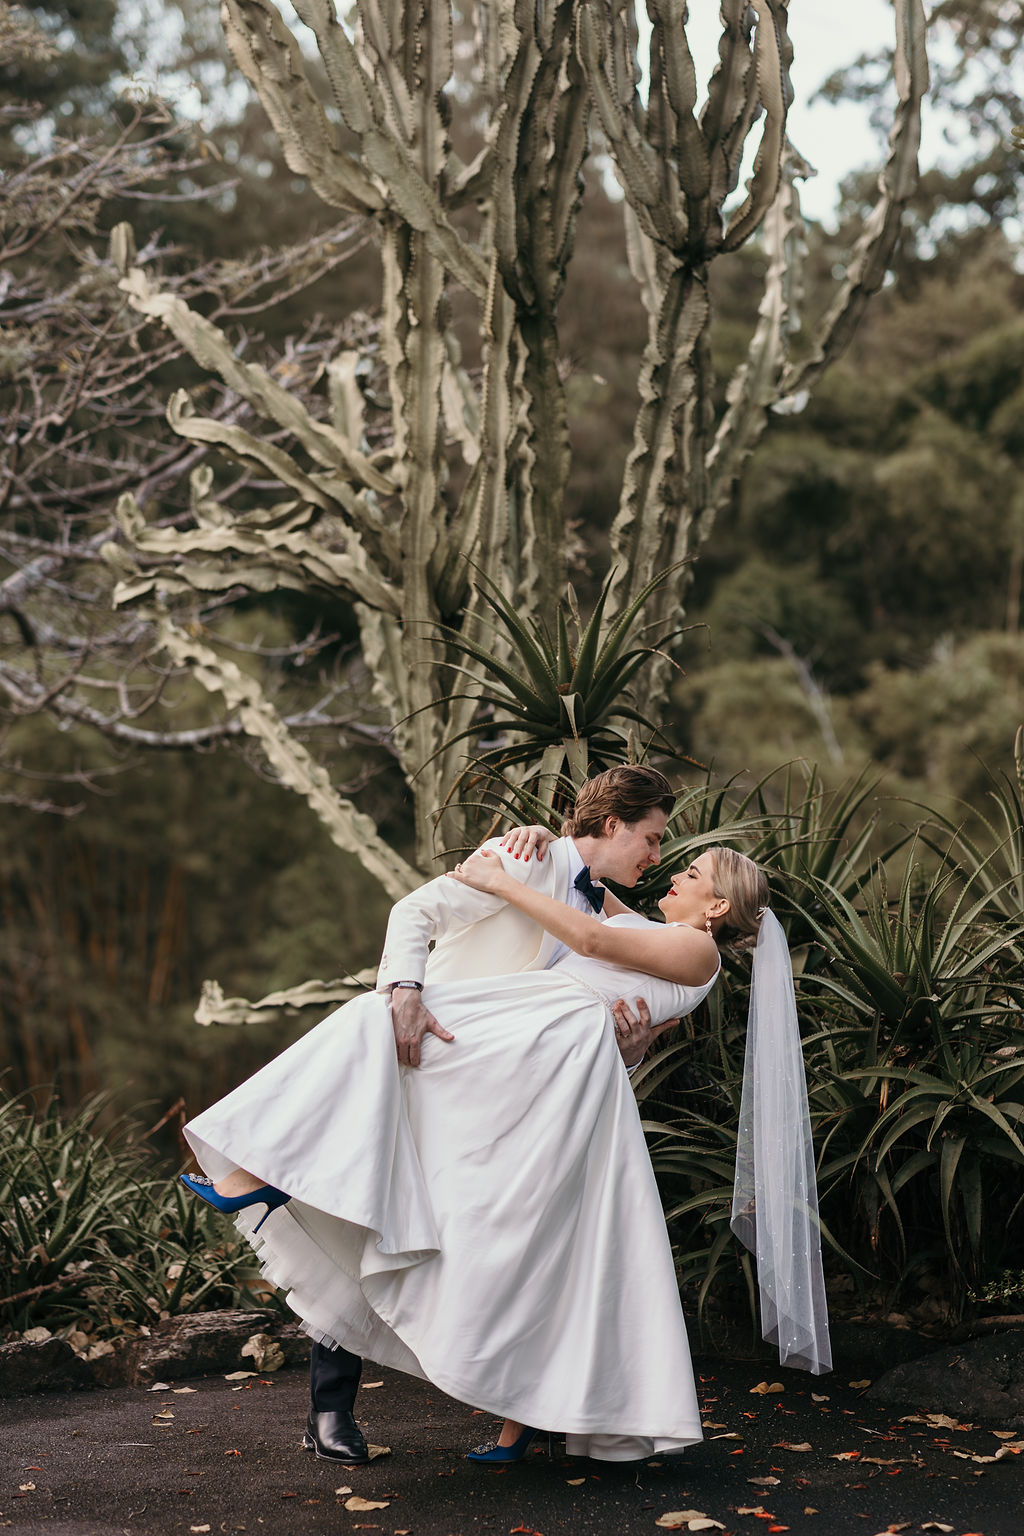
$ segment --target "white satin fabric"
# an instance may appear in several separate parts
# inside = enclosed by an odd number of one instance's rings
[[[634,1097],[615,1043],[610,1003],[644,995],[656,1022],[692,1010],[711,987],[687,988],[571,954],[549,971],[426,985],[425,1004],[456,1037],[451,1044],[426,1036],[419,1069],[399,1068],[384,999],[369,994],[345,1005],[243,1085],[190,1123],[185,1132],[204,1170],[216,1179],[241,1166],[292,1195],[252,1239],[270,1279],[280,1285],[311,1335],[427,1379],[463,1402],[540,1428],[565,1432],[569,1453],[617,1461],[676,1451],[701,1439],[700,1420],[670,1246]],[[259,1205],[241,1213],[238,1226],[249,1235],[263,1212]],[[610,918],[614,925],[648,927],[640,916]]]
[[[791,963],[785,933],[769,908],[762,917],[754,952],[731,1223],[734,1234],[756,1256],[763,1338],[778,1345],[780,1363],[819,1374],[832,1369],[820,1236],[814,1155]]]

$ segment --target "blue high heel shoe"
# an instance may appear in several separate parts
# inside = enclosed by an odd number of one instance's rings
[[[510,1446],[502,1447],[495,1443],[482,1445],[467,1453],[465,1459],[478,1463],[495,1465],[513,1463],[523,1458],[532,1442],[543,1431],[530,1427],[525,1427],[516,1441]],[[552,1435],[547,1433],[549,1457],[552,1455]]]
[[[179,1176],[182,1183],[193,1193],[221,1212],[234,1213],[254,1204],[265,1203],[267,1210],[253,1229],[254,1236],[271,1212],[289,1202],[291,1196],[269,1184],[238,1196],[224,1196],[215,1190],[214,1181],[204,1176],[183,1173]]]

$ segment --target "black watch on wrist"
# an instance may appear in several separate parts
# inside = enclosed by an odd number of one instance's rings
[[[419,992],[423,992],[423,983],[412,980],[405,980],[403,981],[397,981],[391,984],[391,991],[401,988],[406,989],[413,989]]]

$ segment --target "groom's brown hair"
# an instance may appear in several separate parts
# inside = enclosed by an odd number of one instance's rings
[[[666,777],[656,769],[642,765],[625,765],[608,769],[585,782],[580,790],[572,812],[563,823],[563,835],[579,837],[603,835],[605,820],[614,815],[624,822],[632,824],[641,820],[653,810],[660,809],[669,815],[674,807],[675,795]]]

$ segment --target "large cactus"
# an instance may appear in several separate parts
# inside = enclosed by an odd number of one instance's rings
[[[926,78],[922,0],[895,0],[898,110],[878,201],[820,333],[790,357],[802,229],[795,181],[808,169],[786,137],[790,57],[786,0],[722,0],[720,54],[703,102],[686,38],[686,0],[651,0],[647,100],[640,93],[633,0],[482,0],[454,21],[473,32],[471,89],[453,89],[453,9],[439,1],[357,0],[351,24],[339,22],[332,0],[293,0],[316,41],[345,144],[311,83],[301,51],[271,0],[224,0],[223,17],[232,53],[270,115],[289,165],[329,203],[375,223],[384,275],[381,354],[391,409],[386,443],[370,448],[355,355],[343,351],[329,369],[330,422],[319,421],[257,366],[241,362],[218,328],[151,284],[121,241],[123,284],[135,308],[168,326],[204,368],[217,373],[267,420],[265,437],[198,416],[184,395],[170,403],[173,429],[269,473],[283,487],[278,504],[236,516],[197,488],[193,528],[155,529],[129,500],[121,506],[121,600],[158,602],[190,588],[302,586],[342,592],[356,605],[365,656],[417,801],[417,862],[427,870],[434,852],[431,818],[459,769],[457,739],[473,717],[473,697],[449,699],[442,639],[475,612],[477,567],[529,616],[550,613],[565,589],[563,498],[570,469],[566,401],[559,369],[558,308],[569,270],[589,136],[598,124],[623,188],[630,260],[649,317],[635,429],[611,541],[620,608],[656,571],[686,558],[707,535],[775,404],[809,387],[847,341],[868,296],[881,284],[915,178],[919,111]],[[728,410],[716,430],[711,402],[709,269],[763,229],[770,261],[749,357],[728,386]],[[392,891],[410,877],[318,782],[266,699],[258,700],[253,733],[273,742],[279,768]],[[478,307],[481,367],[475,381],[464,368],[447,318],[453,285]],[[465,164],[452,149],[447,120],[470,95],[480,150]],[[678,626],[682,576],[656,592],[657,617]],[[729,211],[750,134],[759,138],[746,195]],[[204,684],[230,694],[228,674],[193,646]],[[649,668],[640,707],[656,714],[661,676]],[[192,652],[169,620],[162,631],[180,659]]]

